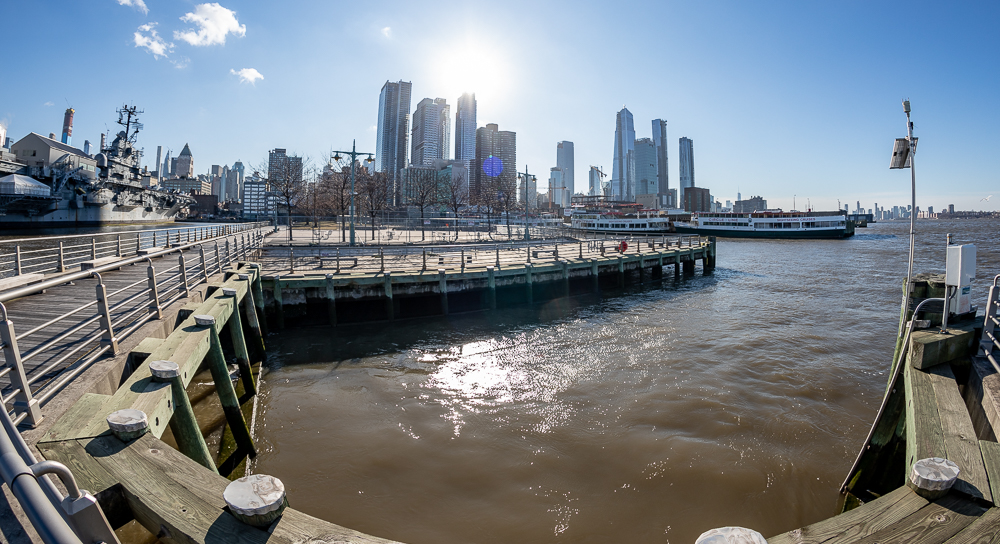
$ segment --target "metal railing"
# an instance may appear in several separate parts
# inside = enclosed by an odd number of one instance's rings
[[[980,355],[986,357],[998,373],[1000,373],[1000,365],[993,354],[993,349],[1000,349],[1000,340],[996,337],[1000,328],[1000,319],[997,318],[1000,313],[1000,275],[996,275],[990,288],[984,313],[984,323],[983,330],[980,342]]]
[[[108,258],[123,258],[137,256],[142,252],[211,239],[246,230],[250,224],[256,228],[270,223],[263,222],[238,224],[212,224],[142,230],[136,230],[99,234],[57,236],[0,240],[0,279],[30,274],[62,273],[85,262]]]
[[[623,253],[633,255],[652,251],[701,247],[706,240],[696,235],[618,236],[610,235],[583,239],[547,242],[543,241],[514,241],[484,244],[418,245],[368,247],[267,245],[260,261],[267,270],[287,270],[293,273],[311,270],[331,270],[336,272],[371,273],[382,272],[388,269],[435,270],[442,267],[461,269],[491,266],[518,265],[566,259],[594,258]]]
[[[54,278],[0,293],[0,343],[6,364],[0,371],[0,379],[7,378],[10,382],[0,389],[0,396],[5,410],[12,402],[14,423],[36,424],[41,418],[40,406],[105,354],[118,355],[120,342],[150,320],[162,317],[163,308],[188,295],[190,290],[237,260],[243,260],[262,246],[264,234],[260,223],[199,228],[179,233],[181,244],[104,264],[88,270],[60,275]],[[90,278],[97,279],[94,299],[17,335],[3,303],[67,283]],[[147,264],[145,276],[111,292],[107,290],[102,274],[114,269],[142,263]],[[152,259],[178,253],[178,264],[157,271]],[[182,243],[188,233],[197,241]],[[26,363],[37,362],[33,369],[27,370]],[[196,250],[195,255],[185,254],[185,250]],[[178,233],[171,233],[171,239],[177,240]]]

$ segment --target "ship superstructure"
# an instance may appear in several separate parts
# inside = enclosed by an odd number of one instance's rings
[[[0,226],[12,228],[83,226],[123,223],[163,222],[185,217],[189,206],[195,203],[190,195],[145,188],[142,183],[143,173],[140,168],[141,151],[135,147],[138,133],[142,126],[138,121],[139,111],[133,105],[120,108],[118,123],[124,129],[94,157],[75,147],[35,133],[29,134],[11,146],[10,152],[0,151]],[[49,190],[44,195],[43,185]]]

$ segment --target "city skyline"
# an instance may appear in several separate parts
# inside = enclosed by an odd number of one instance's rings
[[[969,3],[943,10],[931,3],[912,3],[902,12],[886,3],[824,5],[715,3],[708,5],[651,2],[640,7],[650,16],[634,23],[635,50],[666,51],[658,56],[621,58],[585,37],[593,32],[612,32],[613,6],[583,2],[568,12],[562,5],[520,3],[485,8],[445,2],[430,13],[420,5],[391,2],[345,14],[321,2],[303,2],[294,10],[272,10],[246,2],[221,2],[226,15],[195,24],[180,19],[206,5],[147,2],[146,12],[109,0],[80,5],[50,2],[11,5],[11,17],[45,21],[53,38],[39,43],[42,55],[56,55],[70,47],[97,62],[113,61],[122,74],[111,87],[99,70],[81,70],[72,87],[47,85],[30,78],[0,90],[0,117],[14,141],[31,132],[60,135],[65,108],[75,109],[73,143],[95,142],[115,118],[114,109],[127,101],[146,109],[138,144],[147,151],[143,162],[152,168],[156,147],[185,141],[198,150],[199,164],[260,164],[269,149],[284,147],[318,164],[356,138],[359,151],[376,152],[375,94],[385,81],[412,81],[414,97],[442,97],[454,105],[463,92],[476,93],[477,116],[519,133],[518,169],[542,172],[552,166],[551,143],[574,141],[577,162],[611,171],[613,157],[607,145],[615,113],[624,102],[637,119],[667,119],[673,132],[698,141],[698,182],[721,200],[733,199],[738,188],[767,197],[772,205],[791,209],[793,194],[821,209],[834,209],[837,202],[909,202],[908,173],[887,170],[892,139],[906,134],[900,99],[911,99],[916,134],[923,140],[917,159],[917,204],[923,208],[953,202],[958,209],[997,209],[996,200],[981,202],[998,180],[979,159],[999,142],[990,129],[999,116],[988,105],[998,80],[994,27],[1000,7],[991,3]],[[613,65],[642,75],[635,85],[594,85],[594,67]],[[6,34],[8,44],[34,42],[26,25],[15,25]],[[501,39],[514,28],[539,36],[528,44]],[[906,70],[886,69],[899,64],[898,43],[908,43]],[[445,37],[425,31],[435,25],[463,29]],[[821,141],[827,161],[817,165],[815,147]],[[554,89],[537,83],[554,78],[567,83]],[[668,178],[678,179],[677,159],[669,162]],[[334,80],[324,74],[349,71],[353,76]],[[666,20],[666,32],[650,32]],[[103,29],[97,33],[80,33],[86,27]],[[564,21],[552,32],[552,20]]]

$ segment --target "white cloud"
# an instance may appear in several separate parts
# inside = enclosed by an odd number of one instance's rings
[[[240,79],[242,83],[249,83],[255,86],[255,81],[264,78],[264,76],[260,72],[253,68],[244,68],[238,71],[231,69],[231,74],[237,75]]]
[[[155,29],[157,22],[140,25],[134,35],[134,39],[135,47],[141,47],[145,48],[157,58],[166,56],[173,50],[173,43],[167,43],[160,37]]]
[[[190,29],[183,32],[175,31],[174,38],[188,43],[195,46],[224,45],[228,34],[232,33],[238,36],[244,36],[246,32],[246,25],[240,25],[233,11],[223,7],[217,3],[198,4],[194,11],[183,16],[180,20],[196,25],[198,29]]]
[[[140,11],[144,14],[148,14],[148,8],[143,0],[116,0],[121,5],[126,6],[130,6]]]
[[[177,59],[169,61],[174,65],[175,68],[180,69],[186,68],[190,62],[190,58],[186,57],[182,57]]]
[[[391,38],[392,32],[392,31],[391,27],[386,27],[382,28],[381,31],[382,35],[386,38]]]
[[[50,101],[46,101],[48,102],[43,103],[43,106],[54,106],[54,103]]]

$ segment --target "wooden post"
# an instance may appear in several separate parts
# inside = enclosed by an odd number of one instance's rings
[[[91,238],[91,258],[92,260],[97,258],[96,247],[96,242],[95,238]]]
[[[645,256],[640,253],[639,256],[639,282],[642,283],[643,281],[645,270],[644,271],[645,265]],[[637,245],[641,246],[641,242],[638,242]]]
[[[15,275],[22,275],[21,252],[20,245],[15,245],[14,263]]]
[[[422,253],[422,266],[421,270],[426,272],[427,268],[427,253],[426,248],[423,248]]]
[[[245,315],[253,338],[252,345],[257,353],[258,360],[262,360],[264,356],[265,350],[263,335],[257,313],[253,291],[253,285],[248,274],[239,274],[238,279],[242,281],[247,281],[247,292],[241,303]]]
[[[625,270],[624,265],[623,258],[620,254],[617,258],[618,270],[618,279],[619,287],[624,287],[625,283]]]
[[[686,275],[693,275],[695,271],[695,261],[693,257],[692,257],[687,260],[683,261],[683,273]]]
[[[288,503],[283,484],[278,478],[262,474],[254,474],[236,480],[227,485],[223,493],[223,497],[229,509],[230,514],[241,522],[258,528],[265,529],[281,516]]]
[[[155,272],[151,259],[147,258],[149,264],[147,268],[147,286],[149,290],[149,309],[156,314],[156,319],[162,319],[163,315],[159,300]]]
[[[525,265],[526,273],[525,271],[527,300],[528,304],[533,304],[533,279],[532,274],[533,270],[533,266],[530,262]]]
[[[495,245],[496,257],[495,264],[496,268],[500,268],[500,262],[499,245],[497,244]]]
[[[209,274],[204,246],[203,244],[199,246],[201,261],[203,275],[207,283]]]
[[[252,280],[253,302],[257,310],[257,314],[259,321],[261,336],[267,336],[268,330],[263,293],[260,266],[258,263],[252,263],[248,266],[255,271],[255,275]]]
[[[118,234],[117,239],[116,256],[120,258],[122,257],[122,247],[121,236],[119,235]]]
[[[276,306],[277,325],[279,330],[283,330],[285,327],[283,312],[283,305],[280,278],[280,274],[275,274],[273,281],[273,296],[275,300]]]
[[[102,345],[110,346],[111,355],[117,355],[119,350],[117,339],[114,335],[113,327],[113,323],[111,319],[107,297],[106,288],[103,283],[101,276],[97,273],[92,274],[98,278],[98,284],[95,289],[98,308],[99,320],[102,331]]]
[[[579,242],[579,253],[578,257],[581,261],[583,259],[583,255],[582,242],[583,241]]]
[[[554,260],[558,261],[559,260],[558,243],[556,243],[554,247]]]
[[[59,242],[58,265],[58,272],[64,272],[66,271],[64,255],[64,246],[62,241]]]
[[[256,457],[256,449],[249,429],[245,420],[234,388],[231,379],[216,326],[216,320],[214,316],[208,315],[194,315],[196,325],[208,328],[210,333],[210,348],[207,356],[207,360],[225,416],[238,446],[248,453],[249,457]]]
[[[439,269],[438,268],[440,301],[441,305],[442,315],[449,315],[448,297],[448,293],[446,277],[446,269]]]
[[[395,319],[395,313],[391,279],[391,271],[384,272],[384,291],[387,298],[386,303],[386,310],[388,318],[390,321]]]
[[[185,260],[183,253],[179,253],[178,261],[179,267],[179,272],[181,279],[180,287],[179,288],[182,292],[184,297],[188,298],[190,294],[190,290],[187,275]]]
[[[461,272],[464,274],[466,261],[465,260],[464,248],[463,248],[460,255],[461,259]]]
[[[336,300],[335,289],[333,278],[333,274],[325,274],[326,284],[326,295],[328,310],[328,319],[331,326],[336,327],[337,325]]]
[[[591,269],[592,285],[595,292],[599,290],[599,267],[597,259],[590,259],[591,265]]]
[[[231,341],[233,345],[236,356],[236,361],[240,371],[240,377],[244,386],[244,390],[252,396],[257,395],[257,386],[251,369],[248,351],[246,345],[239,309],[239,301],[237,298],[237,290],[233,288],[222,288],[223,295],[232,299],[232,314],[226,324],[230,332]]]
[[[495,267],[491,266],[487,266],[488,286],[488,292],[487,292],[489,308],[495,310],[496,308],[496,297],[495,274]]]
[[[172,361],[159,360],[150,362],[149,367],[154,381],[170,384],[174,413],[169,422],[169,426],[181,452],[189,458],[216,473],[218,472],[200,429],[186,390],[184,382],[180,374],[179,365]]]

